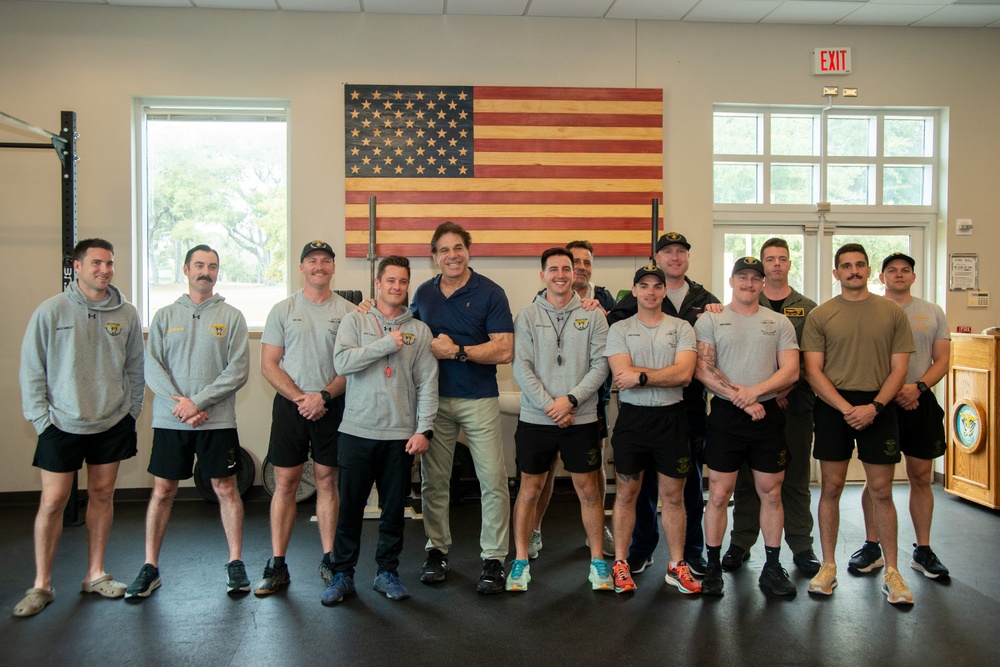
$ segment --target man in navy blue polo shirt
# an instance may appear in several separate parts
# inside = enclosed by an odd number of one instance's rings
[[[431,241],[432,257],[442,272],[416,289],[411,306],[414,316],[429,326],[433,334],[432,351],[439,361],[439,405],[430,448],[421,460],[423,520],[427,540],[427,558],[421,570],[421,582],[428,584],[444,581],[448,571],[448,553],[453,543],[449,523],[450,481],[459,429],[464,429],[481,488],[482,522],[480,541],[484,567],[476,589],[483,594],[503,593],[505,581],[504,560],[508,552],[510,504],[502,445],[496,365],[513,361],[513,320],[505,292],[500,286],[469,268],[471,235],[456,223],[446,222],[437,227]]]

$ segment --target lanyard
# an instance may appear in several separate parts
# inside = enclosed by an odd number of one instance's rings
[[[563,321],[563,314],[556,318],[563,324],[556,331],[556,326],[549,311],[543,310],[548,318],[557,337],[557,364],[561,366],[563,362],[563,359],[561,355],[562,335],[569,318],[567,313],[565,316],[565,321]]]
[[[383,327],[374,313],[371,313],[373,318],[375,319],[380,338],[384,337],[384,332]],[[387,378],[391,380],[392,370],[389,364],[389,357],[390,356],[386,355],[386,361],[385,374]],[[388,330],[391,332],[391,328]]]

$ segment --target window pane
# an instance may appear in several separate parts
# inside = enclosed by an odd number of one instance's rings
[[[776,155],[796,155],[807,156],[818,155],[818,129],[817,116],[807,116],[773,115],[771,119],[771,154]]]
[[[904,205],[911,206],[930,205],[931,201],[930,192],[930,167],[913,166],[885,165],[883,172],[883,204],[888,205]]]
[[[828,179],[827,187],[829,201],[834,204],[853,205],[869,205],[873,204],[874,185],[873,181],[874,169],[871,165],[828,165]]]
[[[832,243],[834,251],[844,245],[850,243],[856,243],[862,245],[868,254],[870,267],[872,271],[868,281],[869,290],[873,293],[884,295],[884,286],[878,279],[883,259],[894,252],[902,252],[912,256],[910,245],[910,236],[905,234],[901,235],[864,235],[834,234]],[[839,295],[841,291],[841,285],[837,279],[833,277],[833,296]]]
[[[884,123],[884,155],[891,157],[931,157],[933,153],[933,124],[931,118],[896,118],[886,117]]]
[[[814,165],[788,165],[774,164],[771,169],[771,204],[811,204],[817,201],[816,193],[818,167]]]
[[[146,126],[147,203],[147,282],[149,286],[146,313],[148,323],[156,311],[187,291],[187,280],[182,271],[185,252],[196,244],[207,243],[220,253],[220,273],[216,291],[244,313],[249,325],[262,326],[272,305],[287,295],[286,258],[287,229],[286,180],[286,122],[160,120],[148,119]]]
[[[779,233],[773,234],[753,234],[727,233],[724,237],[724,264],[727,276],[730,272],[735,261],[740,257],[749,256],[759,257],[762,244],[771,238],[776,236],[784,239],[789,244],[789,255],[791,262],[791,269],[788,276],[789,285],[801,293],[803,289],[803,253],[804,235],[800,233],[792,234]],[[730,303],[732,296],[732,289],[728,284],[727,277],[722,298],[723,303]]]
[[[759,174],[761,165],[754,163],[747,164],[733,163],[714,163],[714,175],[715,203],[762,203],[760,192],[761,188]]]
[[[761,128],[761,116],[754,114],[714,114],[714,154],[735,154],[757,155],[762,153]]]
[[[828,154],[832,156],[871,156],[875,154],[875,119],[868,117],[837,117],[833,116],[828,119]]]

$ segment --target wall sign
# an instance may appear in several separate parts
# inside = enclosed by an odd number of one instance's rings
[[[813,71],[814,75],[846,75],[851,73],[851,47],[835,47],[833,48],[818,48],[813,50]]]

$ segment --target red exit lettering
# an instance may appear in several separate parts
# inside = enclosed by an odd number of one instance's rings
[[[818,48],[813,50],[813,73],[818,75],[821,74],[837,74],[842,75],[851,73],[851,47],[843,47],[841,48]]]

